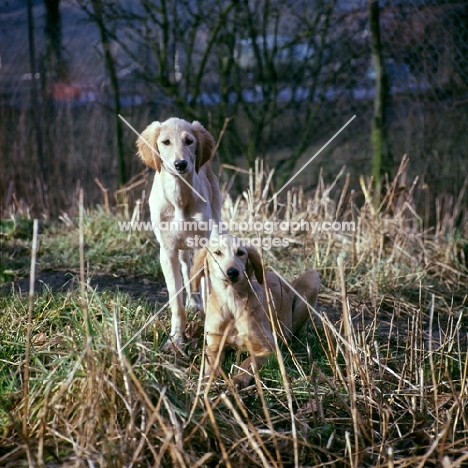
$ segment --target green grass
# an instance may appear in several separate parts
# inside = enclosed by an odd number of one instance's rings
[[[169,327],[168,313],[160,313],[148,326],[148,321],[165,303],[87,286],[84,299],[77,286],[65,292],[42,288],[35,294],[31,330],[31,346],[27,403],[23,397],[28,305],[28,297],[3,289],[0,295],[0,466],[207,466],[320,466],[461,466],[467,460],[468,422],[466,415],[468,400],[467,314],[465,238],[447,223],[442,236],[430,236],[413,223],[409,213],[391,212],[386,204],[378,213],[371,213],[372,200],[358,209],[350,202],[341,211],[341,217],[359,219],[359,231],[353,235],[323,234],[314,238],[310,233],[283,234],[294,240],[287,249],[264,252],[264,261],[290,279],[311,265],[319,271],[322,282],[318,311],[322,314],[302,337],[272,354],[255,385],[241,390],[235,388],[228,372],[242,357],[231,351],[223,367],[228,379],[218,378],[210,384],[200,379],[204,330],[197,314],[189,314],[191,326],[185,355],[168,353],[162,349]],[[157,246],[151,233],[123,233],[116,228],[123,216],[98,209],[87,212],[84,219],[86,272],[90,275],[103,273],[135,279],[137,286],[144,278],[161,279]],[[67,222],[48,222],[41,227],[38,270],[63,269],[79,275],[79,221]],[[31,239],[31,222],[20,220],[2,231],[3,283],[28,275]],[[299,195],[295,205],[273,214],[262,202],[261,190],[252,189],[263,219],[282,218],[289,208],[291,218],[332,219],[337,215],[325,190],[310,201]],[[249,217],[249,206],[242,201],[233,216],[239,220]],[[340,274],[344,274],[347,291],[341,291]],[[343,272],[338,267],[337,258],[343,259]],[[26,413],[26,434],[22,429]],[[350,309],[343,308],[344,297]]]

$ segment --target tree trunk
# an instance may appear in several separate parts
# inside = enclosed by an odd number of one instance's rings
[[[111,53],[109,35],[104,22],[103,3],[99,0],[92,0],[92,5],[94,12],[94,18],[99,30],[104,56],[106,71],[110,82],[110,86],[112,94],[115,131],[116,139],[117,163],[118,183],[119,187],[123,186],[127,181],[128,177],[125,158],[123,139],[123,129],[121,119],[119,118],[120,110],[120,93],[115,61]]]
[[[63,57],[62,48],[62,28],[60,12],[60,0],[44,0],[45,9],[46,13],[45,18],[46,19],[44,31],[45,35],[45,69],[49,74],[48,80],[52,82],[63,80],[66,80],[68,76],[68,69],[67,64]]]
[[[389,94],[387,78],[382,56],[382,48],[380,30],[380,8],[378,0],[369,0],[369,18],[371,37],[371,47],[372,59],[376,77],[375,87],[374,114],[372,121],[371,139],[372,143],[372,172],[376,189],[376,192],[380,194],[382,187],[382,179],[385,174],[391,174],[393,163],[389,149],[387,139],[386,106]]]
[[[35,49],[34,26],[34,21],[32,7],[32,0],[28,0],[27,4],[28,20],[29,61],[30,61],[31,82],[32,86],[31,91],[32,108],[35,131],[36,144],[39,167],[39,176],[38,181],[41,194],[42,209],[46,212],[45,193],[45,184],[44,180],[45,172],[43,144],[42,129],[40,114],[40,105],[38,95],[36,76],[36,58]]]

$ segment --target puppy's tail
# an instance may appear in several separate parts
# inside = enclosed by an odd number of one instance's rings
[[[308,304],[315,308],[316,307],[320,284],[319,274],[314,269],[309,269],[302,274],[291,284],[294,288]],[[310,314],[308,305],[295,294],[294,295],[292,305],[292,331],[294,335],[298,334],[310,320]]]

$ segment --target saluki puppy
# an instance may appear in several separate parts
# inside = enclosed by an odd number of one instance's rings
[[[186,284],[187,299],[185,307],[198,305],[190,286],[190,251],[195,247],[194,239],[205,238],[209,239],[211,226],[219,224],[221,209],[221,196],[218,180],[213,171],[210,162],[216,144],[212,136],[197,120],[191,123],[178,118],[171,118],[161,123],[157,121],[150,124],[141,134],[137,141],[138,153],[144,163],[156,170],[149,200],[152,225],[157,239],[160,245],[160,262],[167,286],[172,314],[170,343],[178,347],[184,342],[184,333],[187,321],[185,308],[179,290]]]
[[[235,378],[240,386],[248,385],[252,380],[254,367],[259,368],[274,349],[273,326],[279,336],[287,340],[299,333],[310,320],[308,305],[300,298],[275,274],[271,272],[264,273],[259,253],[254,248],[245,245],[233,236],[224,234],[211,239],[208,247],[202,249],[195,256],[192,272],[194,276],[204,265],[204,271],[194,277],[194,286],[198,287],[203,276],[205,280],[206,295],[205,314],[206,355],[205,374],[209,375],[215,368],[217,363],[220,367],[224,359],[223,344],[229,344],[239,349],[248,351],[252,354],[241,365],[241,370]],[[310,306],[316,306],[320,283],[316,270],[309,269],[301,275],[291,284]]]

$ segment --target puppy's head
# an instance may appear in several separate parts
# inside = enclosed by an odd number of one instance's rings
[[[209,246],[202,249],[196,254],[191,273],[192,276],[198,274],[194,280],[194,287],[198,289],[202,275],[204,270],[209,277],[216,280],[235,287],[244,283],[247,281],[246,277],[252,277],[254,274],[259,284],[263,284],[263,269],[260,255],[255,249],[249,246],[245,246],[238,238],[225,234],[210,238]]]
[[[162,123],[156,121],[150,124],[141,134],[136,143],[139,155],[144,163],[159,172],[163,169],[172,174],[188,174],[194,170],[198,171],[205,163],[211,159],[215,143],[211,134],[197,121],[190,123],[184,120],[176,118],[171,118]]]

